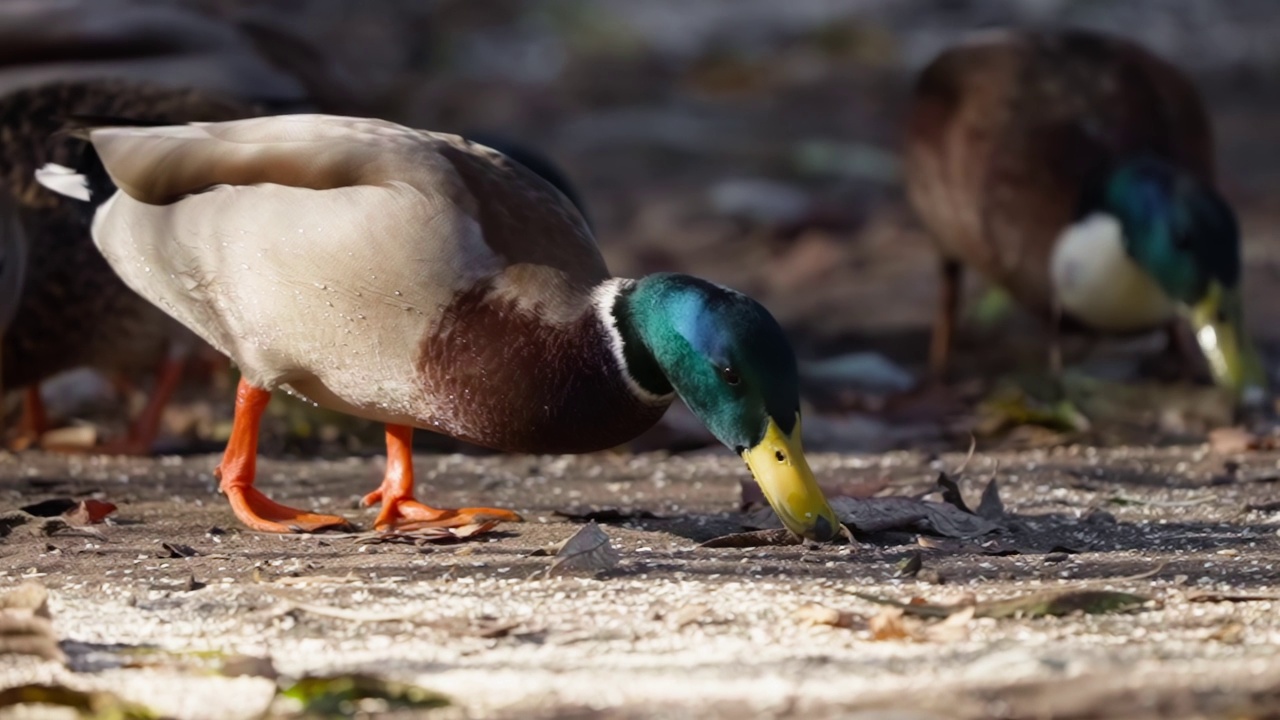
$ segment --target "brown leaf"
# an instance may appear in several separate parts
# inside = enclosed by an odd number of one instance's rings
[[[47,604],[48,590],[42,585],[35,582],[27,581],[0,595],[0,611],[23,611],[32,615],[49,619],[51,615]]]
[[[82,501],[75,507],[62,515],[69,525],[82,526],[96,524],[102,522],[107,516],[116,511],[117,506],[109,502],[90,499]]]
[[[793,619],[813,625],[822,625],[841,628],[851,628],[864,625],[860,616],[850,612],[837,610],[817,603],[809,603],[802,606],[792,613]]]
[[[357,533],[350,536],[360,545],[389,543],[417,545],[432,543],[444,543],[469,539],[486,533],[498,525],[500,521],[489,521],[482,523],[476,523],[454,528],[433,527],[428,525],[407,523],[392,531],[378,531],[370,533]]]
[[[920,623],[916,619],[906,617],[901,608],[890,607],[884,609],[868,621],[868,626],[873,640],[882,641],[917,640],[919,636]]]
[[[175,543],[164,542],[161,546],[163,553],[157,553],[160,557],[173,559],[194,557],[200,554],[197,550],[189,546]]]
[[[953,613],[941,622],[930,625],[925,629],[925,637],[931,641],[940,642],[960,642],[968,639],[971,627],[976,613],[975,605],[969,605]]]
[[[227,656],[222,662],[220,670],[222,675],[229,677],[260,677],[272,680],[278,679],[280,675],[273,662],[269,656],[262,656],[239,654]]]
[[[609,538],[595,522],[588,522],[566,541],[560,548],[547,571],[547,575],[558,575],[576,572],[584,572],[596,573],[613,568],[620,562],[620,556],[611,544]]]
[[[1222,427],[1211,430],[1208,434],[1208,445],[1212,452],[1223,455],[1232,455],[1262,448],[1262,439],[1256,434],[1242,427]]]
[[[671,625],[678,629],[685,627],[692,624],[701,624],[702,620],[710,615],[711,609],[708,605],[694,603],[681,608],[672,614],[669,618]]]
[[[922,555],[918,552],[913,552],[897,564],[894,574],[895,577],[916,577],[923,567],[923,562]]]
[[[904,603],[859,592],[850,592],[853,596],[875,603],[885,605],[911,615],[926,617],[945,618],[968,607],[974,607],[974,616],[989,618],[1027,618],[1070,615],[1078,612],[1084,614],[1100,614],[1131,611],[1150,601],[1146,597],[1122,592],[1074,588],[1039,592],[1006,599],[974,603],[970,598],[954,605],[945,605],[911,602]]]
[[[783,528],[737,533],[717,537],[699,544],[700,548],[743,548],[758,547],[791,546],[803,544],[803,539]]]
[[[70,498],[54,498],[20,508],[20,510],[34,516],[47,518],[60,517],[72,526],[82,526],[99,523],[118,508],[112,503],[92,499],[80,501]]]
[[[158,717],[149,708],[123,700],[109,691],[81,691],[58,685],[26,684],[0,690],[0,709],[27,704],[52,705],[66,707],[77,711],[77,716],[89,718],[117,718],[121,720],[140,720]]]
[[[1228,644],[1238,644],[1243,641],[1246,631],[1246,627],[1242,623],[1233,621],[1225,624],[1218,628],[1208,636],[1209,639]]]
[[[505,621],[489,620],[481,623],[473,629],[475,637],[486,639],[494,639],[506,637],[522,624],[518,621]]]
[[[47,589],[36,583],[26,582],[0,596],[0,654],[31,655],[58,662],[65,662],[66,658],[59,646],[51,621],[47,601]]]

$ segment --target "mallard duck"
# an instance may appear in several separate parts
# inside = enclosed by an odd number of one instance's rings
[[[1255,351],[1244,333],[1239,232],[1232,210],[1215,188],[1211,124],[1194,85],[1172,65],[1133,43],[1094,32],[989,32],[945,51],[922,71],[915,86],[907,123],[905,166],[908,197],[941,251],[942,300],[930,360],[939,374],[946,368],[956,314],[963,266],[968,265],[1036,313],[1105,333],[1149,331],[1184,318],[1191,324],[1215,381],[1247,397],[1260,397],[1265,381]]]
[[[119,373],[160,372],[146,406],[133,423],[127,438],[96,448],[103,451],[138,454],[148,452],[158,430],[162,409],[180,378],[186,352],[194,347],[195,337],[161,311],[125,286],[93,245],[89,230],[90,217],[82,204],[49,192],[37,184],[33,173],[47,162],[73,163],[86,151],[84,143],[59,132],[71,116],[127,116],[146,121],[177,122],[239,118],[256,114],[251,106],[196,91],[183,91],[124,81],[61,82],[24,89],[0,98],[0,193],[9,209],[7,222],[24,230],[28,247],[24,282],[0,350],[3,389],[25,389],[25,441],[38,437],[48,427],[38,388],[40,382],[60,372],[83,366]]]
[[[499,450],[572,454],[614,447],[652,426],[678,393],[720,441],[742,456],[786,526],[806,538],[831,539],[841,528],[809,469],[802,450],[796,360],[783,331],[766,309],[742,294],[688,275],[656,274],[633,280],[611,277],[582,217],[564,196],[535,174],[499,153],[455,136],[415,130],[384,121],[320,115],[296,115],[173,127],[103,127],[86,133],[112,182],[54,166],[39,172],[40,182],[59,192],[98,203],[92,233],[105,258],[128,285],[233,359],[242,370],[232,434],[219,467],[220,485],[243,524],[265,532],[306,531],[345,524],[342,517],[312,513],[274,503],[253,487],[258,425],[273,388],[281,387],[323,406],[386,424],[388,463],[383,483],[364,502],[382,504],[374,526],[455,525],[520,517],[499,508],[434,509],[415,500],[410,439],[420,427]]]

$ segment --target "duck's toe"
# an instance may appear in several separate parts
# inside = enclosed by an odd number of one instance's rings
[[[225,490],[238,519],[251,529],[261,532],[282,533],[307,533],[328,530],[350,530],[354,528],[344,517],[307,512],[277,503],[252,487],[232,487]]]
[[[385,503],[375,523],[375,528],[379,530],[410,530],[431,527],[453,528],[493,522],[523,522],[523,517],[508,509],[480,507],[449,509],[440,509],[427,506],[411,498],[405,498],[389,503]]]

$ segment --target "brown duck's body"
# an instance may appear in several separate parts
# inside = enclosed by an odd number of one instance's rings
[[[180,91],[121,81],[63,82],[21,90],[0,99],[0,190],[12,199],[29,244],[23,287],[1,349],[5,391],[32,386],[60,372],[84,366],[129,373],[159,369],[172,342],[193,342],[186,330],[122,283],[93,244],[89,228],[91,217],[84,204],[56,194],[38,185],[33,174],[46,163],[77,165],[86,145],[61,132],[73,116],[122,117],[158,122],[217,121],[254,115],[249,106],[194,91]]]
[[[1058,235],[1078,217],[1083,193],[1119,162],[1136,157],[1153,157],[1170,163],[1212,185],[1214,171],[1211,127],[1204,107],[1192,83],[1172,65],[1128,41],[1093,32],[992,32],[944,52],[923,71],[916,85],[908,121],[905,156],[908,197],[944,256],[943,327],[954,314],[962,263],[1008,291],[1029,310],[1048,317],[1054,307],[1050,261]],[[935,333],[935,367],[949,339],[950,328],[942,327],[943,339]]]

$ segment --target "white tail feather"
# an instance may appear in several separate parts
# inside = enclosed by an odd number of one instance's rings
[[[91,196],[86,177],[70,168],[53,163],[48,163],[41,168],[35,171],[35,178],[39,184],[62,195],[83,201],[88,202]]]

